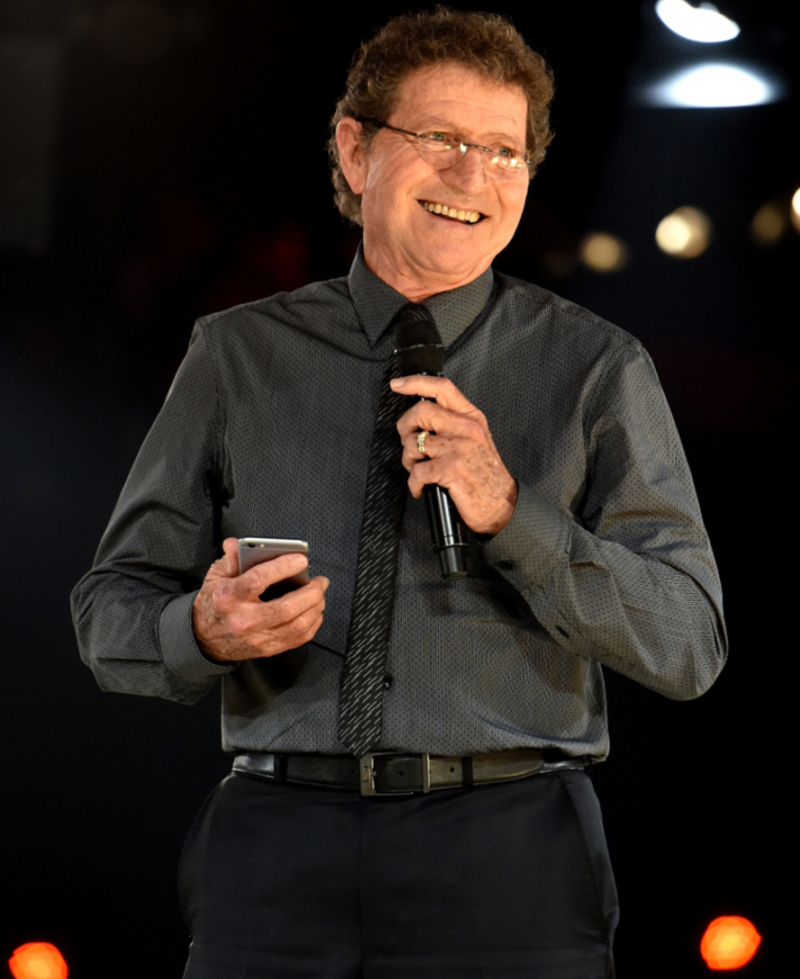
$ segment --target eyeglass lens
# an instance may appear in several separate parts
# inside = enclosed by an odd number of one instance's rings
[[[452,139],[437,141],[421,138],[415,141],[420,153],[424,159],[438,168],[443,169],[455,166],[470,148],[474,148],[479,154],[485,171],[495,177],[507,177],[526,169],[526,164],[520,156],[511,156],[501,155],[501,149],[486,148],[473,144],[466,144]]]

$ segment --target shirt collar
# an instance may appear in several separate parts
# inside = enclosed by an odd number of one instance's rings
[[[363,257],[363,244],[360,244],[349,274],[349,287],[351,296],[363,328],[372,347],[378,342],[399,310],[408,303],[407,299],[378,277],[367,266]],[[423,303],[431,312],[446,349],[459,337],[484,309],[493,289],[493,273],[491,267],[476,279],[461,287],[434,295]]]

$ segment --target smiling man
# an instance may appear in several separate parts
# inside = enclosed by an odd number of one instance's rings
[[[218,786],[195,821],[181,860],[181,895],[192,940],[188,979],[279,977],[599,977],[612,975],[617,902],[599,808],[585,769],[609,752],[602,667],[612,668],[670,698],[695,698],[713,682],[725,659],[725,639],[718,577],[682,449],[650,360],[635,338],[539,287],[495,273],[491,264],[516,231],[532,176],[550,139],[546,112],[553,88],[547,67],[503,17],[438,9],[393,20],[358,52],[333,120],[334,183],[340,212],[363,227],[363,242],[349,275],[202,319],[196,326],[189,352],[121,495],[93,567],[72,599],[81,650],[104,688],[193,702],[223,682],[223,748],[235,755],[233,773]],[[467,535],[467,576],[444,581],[432,550],[425,510],[426,486],[447,489]],[[289,554],[239,573],[237,537],[305,538],[316,578],[285,596],[262,601],[265,588],[306,568],[306,558]],[[420,346],[444,353],[445,378],[434,369],[399,377],[400,354]]]
[[[370,269],[408,299],[419,303],[434,294],[470,283],[488,269],[494,257],[509,243],[519,223],[528,190],[527,143],[527,100],[524,89],[481,77],[470,66],[448,63],[420,69],[400,83],[390,116],[383,125],[344,117],[338,124],[337,135],[342,170],[353,193],[361,196],[365,259]],[[367,145],[362,140],[362,130],[381,126]],[[501,168],[497,162],[515,162],[512,168]],[[476,144],[472,151],[460,148],[470,142]],[[442,149],[454,142],[453,152]]]

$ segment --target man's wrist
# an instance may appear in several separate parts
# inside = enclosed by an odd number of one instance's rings
[[[188,680],[204,680],[216,674],[222,674],[237,666],[235,662],[228,663],[210,659],[202,651],[193,631],[193,608],[196,594],[188,593],[172,599],[163,609],[159,621],[159,641],[164,662],[169,672]]]
[[[519,494],[518,483],[513,477],[509,477],[510,481],[509,488],[498,509],[498,513],[487,528],[484,528],[481,533],[488,534],[490,538],[497,536],[511,520],[515,512]]]

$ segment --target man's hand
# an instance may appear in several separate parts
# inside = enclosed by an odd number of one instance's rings
[[[325,606],[324,595],[330,583],[324,576],[315,577],[309,584],[274,600],[263,602],[258,598],[269,586],[301,571],[308,565],[307,558],[300,554],[287,554],[262,563],[239,575],[238,542],[236,538],[228,538],[223,542],[224,555],[210,567],[193,607],[193,625],[195,637],[205,655],[221,661],[235,661],[272,656],[298,647],[311,640],[321,625]]]
[[[518,493],[517,483],[505,467],[494,444],[485,416],[446,378],[414,375],[390,381],[393,390],[404,395],[414,395],[433,400],[416,402],[400,419],[397,425],[403,445],[402,463],[410,473],[408,484],[412,495],[418,499],[426,484],[437,484],[447,489],[464,522],[475,532],[495,535],[508,523],[515,509]],[[417,434],[421,430],[430,432],[424,443],[425,455],[421,454],[417,446]]]

